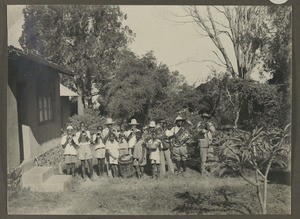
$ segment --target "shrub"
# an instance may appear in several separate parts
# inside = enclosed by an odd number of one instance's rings
[[[85,109],[83,115],[75,115],[69,118],[69,123],[67,124],[73,126],[74,129],[79,129],[80,124],[81,122],[85,122],[86,125],[90,131],[95,131],[99,125],[105,126],[104,125],[107,119],[101,116],[100,116],[98,112],[91,109]]]

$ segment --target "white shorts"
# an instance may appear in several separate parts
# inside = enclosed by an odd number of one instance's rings
[[[92,158],[91,150],[90,147],[90,143],[81,143],[80,145],[79,143],[78,156],[79,154],[79,159],[82,160],[87,160]]]

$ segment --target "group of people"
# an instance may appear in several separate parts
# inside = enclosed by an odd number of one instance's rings
[[[78,158],[81,162],[82,177],[85,182],[86,178],[86,162],[89,172],[90,180],[96,180],[93,173],[93,166],[92,157],[96,158],[98,167],[98,176],[102,177],[105,173],[109,176],[115,177],[120,176],[120,166],[125,159],[131,160],[137,177],[140,178],[144,175],[144,168],[147,164],[151,165],[152,177],[159,178],[161,172],[166,172],[166,167],[169,172],[174,173],[174,161],[176,165],[176,174],[184,174],[186,172],[188,155],[187,144],[191,139],[190,128],[193,123],[179,116],[175,120],[174,124],[167,124],[160,121],[156,124],[153,120],[145,127],[142,130],[138,129],[139,124],[136,119],[132,119],[129,125],[129,131],[124,124],[117,126],[119,130],[114,129],[116,123],[109,117],[104,125],[107,127],[98,126],[96,132],[92,135],[84,121],[80,123],[79,131],[75,132],[72,126],[67,126],[66,133],[62,138],[61,144],[64,149],[64,158],[67,169],[67,174],[71,174],[75,177],[75,164]],[[201,171],[203,174],[207,156],[207,152],[212,140],[212,134],[216,129],[209,120],[211,116],[205,113],[201,116],[203,120],[197,124],[198,142],[200,149]]]

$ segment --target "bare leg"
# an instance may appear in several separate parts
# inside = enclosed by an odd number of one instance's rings
[[[181,162],[180,161],[176,161],[177,172],[179,173],[181,170]]]
[[[66,163],[67,171],[67,175],[70,175],[70,163],[68,163],[67,165]]]
[[[71,163],[72,175],[74,178],[75,176],[75,163]]]
[[[186,172],[186,168],[187,164],[186,166],[186,161],[182,161],[183,172]]]
[[[88,163],[89,171],[91,180],[94,180],[93,175],[92,159],[88,159],[87,161]]]
[[[161,164],[156,164],[157,166],[157,171],[156,178],[159,178],[160,174],[160,170],[162,170],[160,168]]]
[[[103,176],[104,171],[105,159],[106,158],[102,158],[98,160],[100,160],[99,175]]]
[[[85,177],[85,160],[81,160],[81,165],[82,173],[82,177],[84,181],[86,180]]]
[[[142,178],[144,174],[144,166],[140,166],[140,170],[141,176]]]
[[[98,175],[101,176],[102,175],[101,172],[102,172],[101,169],[101,159],[99,158],[97,158],[98,171]]]
[[[115,164],[111,164],[112,175],[114,179],[116,176],[116,165]]]

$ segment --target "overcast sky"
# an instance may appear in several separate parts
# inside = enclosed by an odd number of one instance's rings
[[[220,68],[211,62],[203,62],[203,60],[213,60],[218,61],[213,51],[217,51],[215,47],[208,37],[200,36],[195,26],[191,23],[184,23],[180,22],[186,19],[173,16],[182,16],[184,13],[182,6],[120,6],[121,10],[127,14],[127,19],[124,24],[129,26],[136,34],[135,40],[130,46],[131,50],[137,54],[142,55],[152,50],[157,58],[159,62],[167,64],[171,70],[178,70],[181,74],[185,76],[189,84],[195,83],[197,85],[204,81],[211,72],[211,65],[220,70]],[[8,5],[8,45],[13,45],[20,48],[18,41],[22,31],[23,17],[22,10],[25,6],[16,6]],[[233,58],[233,51],[229,46],[229,55]],[[187,62],[187,60],[192,60],[198,62]]]

